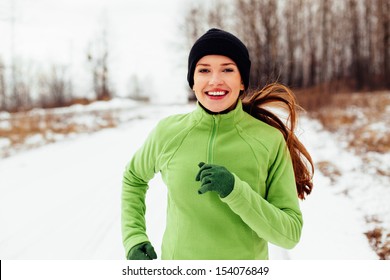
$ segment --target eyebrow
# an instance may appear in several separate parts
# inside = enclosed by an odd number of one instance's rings
[[[229,63],[223,63],[219,66],[225,66],[232,65],[236,66],[236,64],[232,62],[227,62]],[[210,64],[204,63],[200,63],[195,66],[210,66]]]

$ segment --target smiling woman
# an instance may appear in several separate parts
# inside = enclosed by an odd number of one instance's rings
[[[162,244],[162,259],[268,259],[268,242],[286,248],[292,248],[299,242],[302,228],[302,217],[298,201],[312,190],[311,174],[301,155],[311,163],[310,155],[294,135],[295,109],[295,100],[290,90],[282,85],[273,84],[248,96],[250,61],[247,48],[237,37],[223,30],[211,29],[196,41],[189,54],[187,79],[198,100],[197,107],[192,113],[171,116],[161,121],[151,133],[144,144],[131,159],[124,172],[122,194],[122,232],[125,251],[127,259],[156,259],[157,255],[146,233],[145,216],[145,197],[149,182],[156,172],[160,172],[168,190],[167,222]],[[275,102],[282,103],[289,111],[291,124],[287,126],[278,117],[261,107]]]
[[[214,113],[218,113],[226,110],[230,110],[236,106],[240,92],[245,89],[238,68],[234,62],[234,61],[227,57],[218,55],[207,55],[200,59],[196,66],[194,76],[194,84],[193,89],[197,99],[206,109]]]

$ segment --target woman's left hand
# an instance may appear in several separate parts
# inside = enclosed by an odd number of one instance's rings
[[[206,164],[202,162],[197,165],[201,168],[200,169],[196,177],[196,181],[201,181],[201,187],[198,191],[199,194],[202,194],[208,191],[216,191],[222,199],[231,193],[234,187],[234,177],[232,173],[228,171],[225,167],[217,165],[211,164]]]

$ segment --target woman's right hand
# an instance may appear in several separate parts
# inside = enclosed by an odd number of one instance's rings
[[[144,242],[139,244],[138,244],[131,248],[128,254],[127,259],[130,260],[152,260],[157,258],[157,255],[153,247],[150,242]]]

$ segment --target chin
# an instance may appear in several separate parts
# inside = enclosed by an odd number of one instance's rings
[[[205,109],[209,110],[208,111],[216,114],[222,112],[230,111],[230,110],[235,108],[235,106],[236,102],[231,102],[231,100],[222,100],[216,101],[218,100],[201,99],[201,101],[199,98],[199,101]]]
[[[210,106],[205,108],[209,109],[208,110],[214,113],[219,113],[224,111],[228,109],[229,108],[225,106],[223,107]]]

